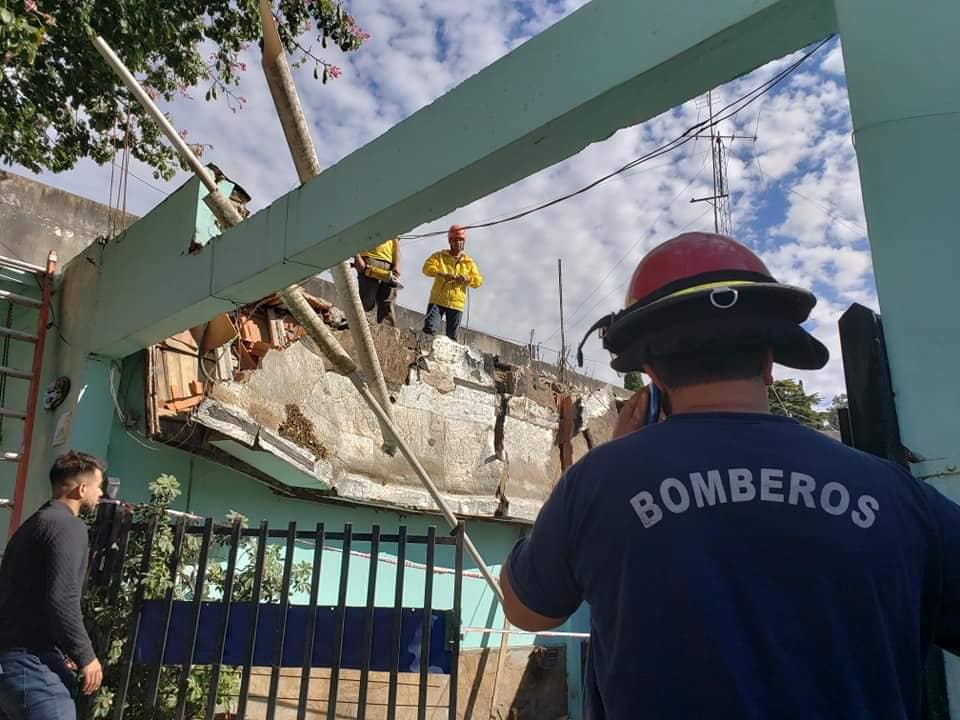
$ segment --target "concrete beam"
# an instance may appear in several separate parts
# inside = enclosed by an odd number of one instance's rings
[[[730,0],[708,3],[697,0],[595,0],[544,32],[236,228],[225,233],[200,255],[185,256],[174,246],[150,249],[151,263],[132,262],[131,252],[104,252],[104,287],[100,307],[118,308],[108,323],[99,324],[94,350],[107,355],[123,354],[169,335],[172,319],[181,328],[201,323],[231,302],[244,303],[317,273],[360,250],[436,218],[566,158],[622,128],[640,123],[702,92],[833,32],[836,18],[830,0]],[[169,292],[173,277],[180,292]],[[154,299],[146,307],[140,298]]]

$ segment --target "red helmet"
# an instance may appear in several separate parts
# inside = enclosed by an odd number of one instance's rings
[[[604,347],[615,355],[611,367],[621,372],[641,369],[650,356],[758,343],[771,346],[775,362],[799,369],[818,369],[825,365],[829,357],[827,349],[801,327],[816,303],[816,298],[808,291],[778,283],[760,259],[746,247],[725,236],[710,233],[692,232],[680,235],[655,248],[642,259],[631,278],[623,311],[604,317],[592,326],[583,341],[596,329],[600,329]],[[582,365],[582,352],[578,349],[578,358]]]

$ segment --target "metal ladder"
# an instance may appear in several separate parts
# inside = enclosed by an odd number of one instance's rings
[[[8,534],[12,535],[19,526],[23,516],[23,506],[40,385],[42,365],[57,258],[57,252],[51,251],[48,255],[46,268],[15,259],[0,256],[0,270],[7,270],[22,275],[35,277],[41,291],[41,299],[0,289],[0,301],[38,310],[36,333],[27,332],[0,325],[0,336],[15,341],[33,344],[33,356],[30,370],[0,366],[0,373],[4,378],[30,381],[25,410],[0,407],[0,416],[23,421],[22,448],[20,452],[0,452],[0,461],[18,463],[13,499],[0,499],[0,506],[11,510]]]

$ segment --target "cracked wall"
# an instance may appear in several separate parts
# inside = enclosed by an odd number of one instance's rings
[[[562,390],[572,395],[580,413],[571,439],[575,461],[588,450],[587,432],[593,445],[609,437],[616,415],[616,389],[576,377],[563,388],[544,367],[513,365],[442,337],[424,338],[410,331],[375,325],[374,338],[394,405],[395,422],[455,512],[474,517],[500,517],[531,522],[561,474],[556,397]],[[436,507],[403,457],[384,454],[377,422],[347,378],[330,369],[310,339],[301,339],[284,350],[267,352],[257,369],[239,374],[240,379],[215,383],[194,418],[239,443],[265,452],[268,446],[252,439],[254,435],[275,438],[293,405],[313,426],[316,438],[326,451],[325,459],[300,446],[298,468],[323,479],[331,495],[360,502],[422,510]],[[348,353],[352,350],[350,332],[337,333]],[[313,462],[301,462],[305,453]]]

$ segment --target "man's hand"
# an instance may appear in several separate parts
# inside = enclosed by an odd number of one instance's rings
[[[620,412],[612,434],[612,439],[616,439],[642,428],[644,424],[649,405],[649,385],[633,395],[624,405]]]
[[[82,683],[81,690],[86,695],[91,695],[99,689],[103,679],[103,671],[99,660],[96,658],[80,670]]]
[[[365,271],[366,265],[365,260],[360,256],[356,256],[354,260],[354,264],[356,269],[361,272]]]
[[[460,283],[466,285],[469,283],[469,279],[467,276],[463,275],[457,275],[454,279]]]
[[[64,660],[64,664],[67,669],[73,672],[77,672],[78,668],[76,664],[71,658],[65,657]]]

